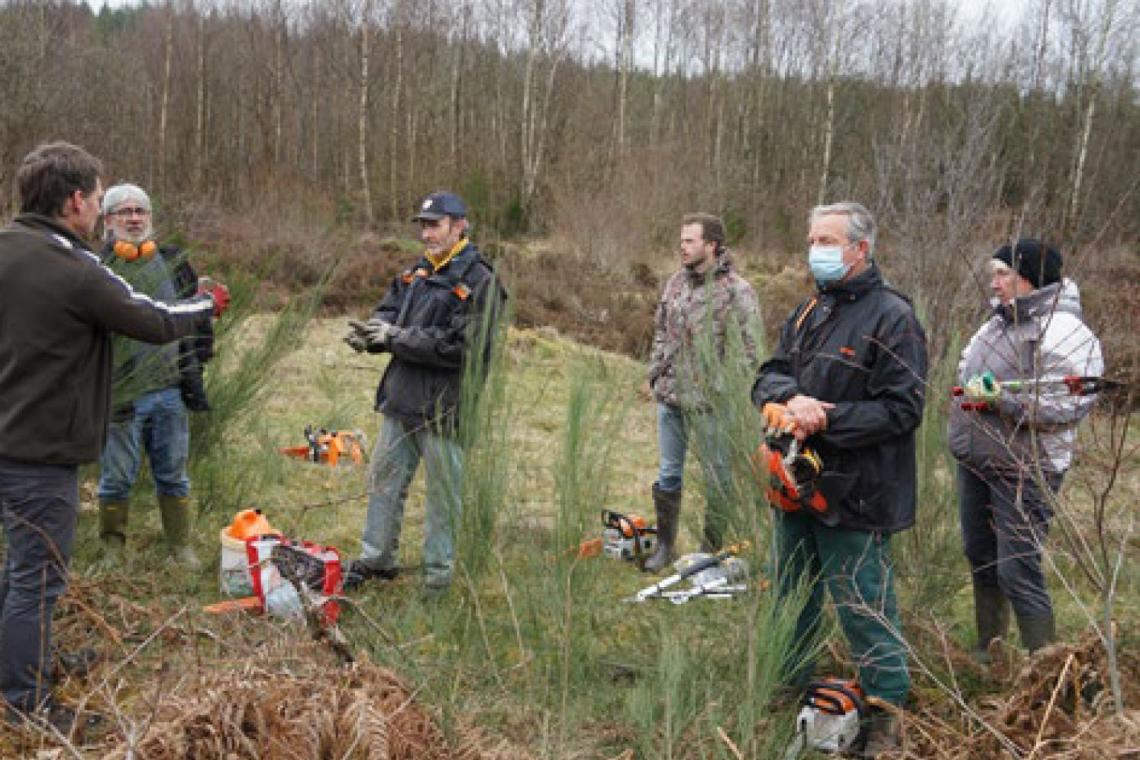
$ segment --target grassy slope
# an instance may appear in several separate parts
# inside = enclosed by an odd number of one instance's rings
[[[773,712],[763,706],[772,688],[772,666],[779,652],[780,623],[763,594],[746,603],[627,607],[618,601],[646,582],[631,567],[600,560],[573,562],[562,550],[597,531],[600,507],[652,514],[647,494],[655,473],[656,447],[652,405],[635,400],[643,367],[627,358],[592,351],[541,330],[511,332],[507,354],[506,397],[496,423],[506,426],[508,445],[499,450],[509,485],[498,514],[494,541],[474,548],[490,557],[483,571],[462,566],[451,594],[437,601],[420,598],[415,568],[420,554],[423,483],[417,476],[408,501],[402,556],[413,571],[394,584],[372,586],[356,596],[342,622],[357,650],[407,676],[448,727],[460,719],[482,725],[523,753],[551,757],[606,757],[630,747],[643,756],[730,756],[719,727],[740,747],[756,736],[755,756],[767,756],[763,727]],[[340,320],[314,320],[272,377],[265,407],[251,410],[196,474],[196,487],[211,509],[199,522],[199,549],[215,559],[217,532],[237,508],[262,507],[274,525],[288,533],[339,546],[349,558],[356,554],[365,509],[364,474],[359,468],[330,469],[286,460],[275,449],[301,443],[305,424],[361,429],[373,438],[380,422],[370,406],[384,358],[355,355],[339,342],[345,326]],[[306,633],[265,621],[218,621],[197,613],[197,605],[217,599],[215,565],[191,579],[160,571],[156,515],[144,496],[132,527],[132,545],[140,548],[117,591],[149,611],[151,620],[133,627],[120,648],[124,652],[185,607],[178,626],[211,631],[206,638],[160,640],[139,651],[119,696],[127,713],[148,702],[157,661],[227,668],[253,650],[265,658],[279,657]],[[954,637],[966,638],[965,563],[955,554],[914,564],[961,578],[948,627]],[[682,549],[695,551],[699,493],[695,477],[689,479]],[[96,542],[93,514],[82,516],[75,568],[86,575]],[[909,609],[913,581],[902,578],[903,607],[926,628],[926,610]],[[584,422],[569,464],[566,431],[576,414]],[[1064,600],[1070,629],[1079,623]],[[74,640],[81,629],[73,625],[62,630]]]

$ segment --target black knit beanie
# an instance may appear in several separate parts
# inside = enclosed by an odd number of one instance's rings
[[[1035,239],[1019,239],[1014,247],[1005,245],[996,250],[992,258],[1000,260],[1032,284],[1035,289],[1047,285],[1060,282],[1063,260],[1058,249]]]

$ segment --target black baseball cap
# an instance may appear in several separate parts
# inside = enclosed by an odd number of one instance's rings
[[[459,196],[449,192],[433,192],[425,197],[412,221],[431,220],[437,220],[444,217],[465,218],[467,214],[466,206]]]

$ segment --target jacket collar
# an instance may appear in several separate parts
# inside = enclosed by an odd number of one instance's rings
[[[872,260],[866,270],[853,279],[834,284],[827,287],[818,289],[821,295],[829,295],[838,300],[854,301],[871,291],[880,287],[884,284],[881,272],[878,267],[876,262]]]
[[[696,281],[703,282],[707,276],[715,279],[719,279],[732,271],[733,267],[732,259],[726,248],[716,255],[713,266],[704,273],[699,273],[688,269],[684,269],[689,278]]]
[[[1026,295],[1014,299],[1009,305],[998,303],[994,312],[1006,322],[1013,322],[1020,318],[1030,318],[1042,316],[1055,309],[1060,310],[1065,310],[1065,301],[1058,298],[1061,287],[1061,283],[1053,283],[1037,289]]]
[[[436,270],[430,260],[424,255],[415,268],[425,270],[431,278],[442,278],[449,282],[458,282],[474,262],[479,258],[478,252],[474,245],[465,239],[466,245],[452,255]]]
[[[24,212],[17,215],[13,221],[22,226],[34,228],[60,240],[62,244],[83,250],[90,250],[89,244],[77,236],[72,230],[55,219],[44,215]]]

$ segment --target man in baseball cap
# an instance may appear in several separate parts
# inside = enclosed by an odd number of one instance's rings
[[[421,258],[395,278],[366,323],[354,322],[345,340],[357,352],[392,354],[377,391],[375,408],[385,416],[370,463],[368,478],[369,499],[360,558],[352,562],[344,583],[349,590],[371,579],[392,580],[400,573],[399,540],[407,490],[422,458],[424,462],[426,487],[423,559],[425,588],[436,593],[450,585],[454,563],[453,527],[459,522],[462,486],[462,448],[457,434],[459,421],[458,409],[469,362],[476,361],[475,382],[485,379],[495,327],[506,295],[493,269],[469,240],[466,206],[456,194],[433,191],[422,200],[414,217],[425,249]]]

